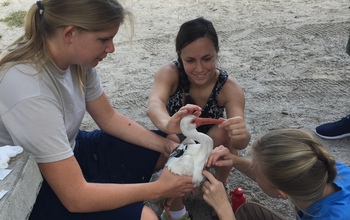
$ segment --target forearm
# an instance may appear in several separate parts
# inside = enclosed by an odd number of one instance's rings
[[[170,171],[162,173],[163,175],[168,174],[166,177],[160,178],[155,182],[134,184],[95,183],[88,183],[85,179],[78,163],[74,156],[71,157],[56,162],[44,163],[39,163],[38,166],[43,176],[63,204],[70,212],[89,212],[111,210],[129,204],[140,201],[148,200],[170,195],[173,196],[180,192],[179,188],[182,187],[183,183],[172,179],[172,182],[168,184],[164,184],[165,180],[169,179],[177,175],[170,176]],[[192,186],[191,178],[189,178],[189,182]]]
[[[216,212],[219,219],[220,220],[236,220],[236,219],[232,210],[232,208],[229,202],[227,201],[228,202],[224,204],[220,204],[220,206],[216,207],[215,212]]]
[[[114,209],[119,208],[123,206],[137,202],[143,202],[141,201],[151,200],[162,197],[160,193],[159,186],[154,182],[149,183],[131,184],[107,184],[91,183],[87,183],[85,188],[77,191],[77,195],[72,197],[70,201],[67,201],[65,205],[67,209],[72,212],[90,212],[105,211]]]
[[[164,147],[170,145],[172,149],[178,145],[175,143],[171,143],[169,140],[158,135],[122,114],[116,111],[110,104],[104,92],[99,98],[93,101],[86,103],[87,110],[92,117],[96,123],[102,130],[111,135],[118,138],[130,143],[140,146],[148,148],[160,152],[164,152]]]
[[[247,158],[234,155],[231,156],[233,156],[232,161],[232,166],[236,169],[250,178],[254,181],[256,181],[256,176],[252,169],[252,163],[251,159],[247,159]]]
[[[130,143],[140,146],[162,153],[164,152],[164,147],[167,146],[172,145],[171,141],[165,138],[158,135],[122,114],[115,112],[115,114],[110,121],[101,128],[103,130],[109,134]],[[172,144],[175,146],[177,144]]]
[[[150,102],[147,108],[146,113],[149,118],[156,128],[168,134],[170,134],[170,133],[167,128],[167,124],[170,119],[171,118],[166,109],[163,105],[158,104],[154,102]]]
[[[223,184],[212,175],[209,171],[206,170],[201,173],[206,177],[206,181],[203,182],[202,190],[203,194],[203,198],[207,204],[211,206],[214,209],[218,216],[220,220],[230,220],[235,219],[231,205],[228,200],[226,192]]]
[[[245,149],[248,145],[250,140],[251,140],[251,135],[247,130],[246,133],[243,139],[239,140],[238,140],[234,138],[230,138],[229,143],[231,149],[233,148],[239,150]]]

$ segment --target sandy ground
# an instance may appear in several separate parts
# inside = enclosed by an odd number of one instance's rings
[[[135,34],[132,45],[128,40],[128,28],[122,28],[115,39],[116,49],[115,53],[110,55],[97,67],[107,94],[116,109],[148,128],[155,129],[145,114],[148,95],[153,81],[153,75],[159,66],[175,58],[174,40],[180,25],[187,20],[202,16],[213,22],[219,35],[220,45],[220,67],[226,70],[239,81],[245,91],[246,101],[246,119],[248,128],[252,135],[252,140],[272,129],[291,127],[313,131],[318,124],[339,119],[349,113],[350,57],[345,54],[345,47],[350,31],[350,0],[243,0],[239,1],[233,0],[121,0],[135,14]],[[229,180],[229,188],[242,187],[247,195],[247,200],[264,204],[293,220],[293,213],[288,202],[266,197],[255,183],[243,176],[237,171],[232,171]],[[337,159],[349,165],[350,149],[349,145],[350,138],[324,142]],[[187,208],[194,214],[194,219],[211,219],[208,206],[198,197],[186,201]],[[0,51],[21,33],[21,29],[8,27],[0,21]],[[3,5],[4,0],[0,0],[0,19],[13,11],[24,10],[34,1],[12,0],[8,6]],[[82,128],[90,130],[96,128],[91,119],[87,116],[84,120]],[[240,152],[245,157],[244,150]]]

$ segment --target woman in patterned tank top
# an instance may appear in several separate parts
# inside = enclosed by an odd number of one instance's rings
[[[201,17],[186,22],[182,24],[176,38],[176,51],[178,55],[178,59],[160,67],[156,73],[154,83],[148,100],[147,115],[158,129],[167,134],[169,138],[177,139],[177,141],[182,141],[178,137],[181,132],[179,124],[182,118],[186,115],[193,114],[201,117],[214,118],[226,117],[227,119],[219,125],[199,127],[198,131],[205,133],[211,137],[214,142],[214,146],[224,145],[233,153],[237,155],[237,150],[244,149],[249,143],[251,136],[247,129],[244,116],[245,100],[243,90],[237,81],[225,71],[217,68],[217,61],[219,49],[218,37],[212,22]],[[215,177],[225,183],[232,167],[225,167],[215,168]],[[184,212],[184,207],[182,202],[175,202],[174,207],[170,207],[170,211],[180,211]]]

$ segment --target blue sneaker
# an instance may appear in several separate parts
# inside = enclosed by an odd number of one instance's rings
[[[350,136],[350,115],[347,115],[347,116],[338,121],[334,122],[326,123],[316,127],[316,134],[322,138],[327,139],[339,139]]]

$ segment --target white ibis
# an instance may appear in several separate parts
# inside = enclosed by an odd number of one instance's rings
[[[192,181],[195,187],[198,187],[203,180],[202,171],[207,160],[213,148],[213,140],[207,135],[196,130],[197,126],[208,124],[218,124],[222,123],[225,119],[200,118],[193,115],[189,115],[184,117],[183,117],[180,123],[180,127],[182,134],[186,136],[186,138],[171,154],[166,164],[165,165],[172,173],[180,175],[187,175],[193,177]],[[165,211],[169,218],[172,219],[169,212],[169,207],[172,201],[172,199],[166,201],[165,205]]]
[[[168,161],[165,165],[171,172],[180,175],[184,175],[193,176],[193,183],[195,187],[199,186],[203,179],[202,171],[207,160],[213,148],[213,140],[207,135],[196,130],[197,126],[208,124],[218,124],[222,123],[225,119],[200,118],[193,115],[188,115],[183,118],[180,123],[180,127],[182,134],[186,136],[186,138],[173,152],[169,157]],[[198,144],[195,142],[197,140]]]

